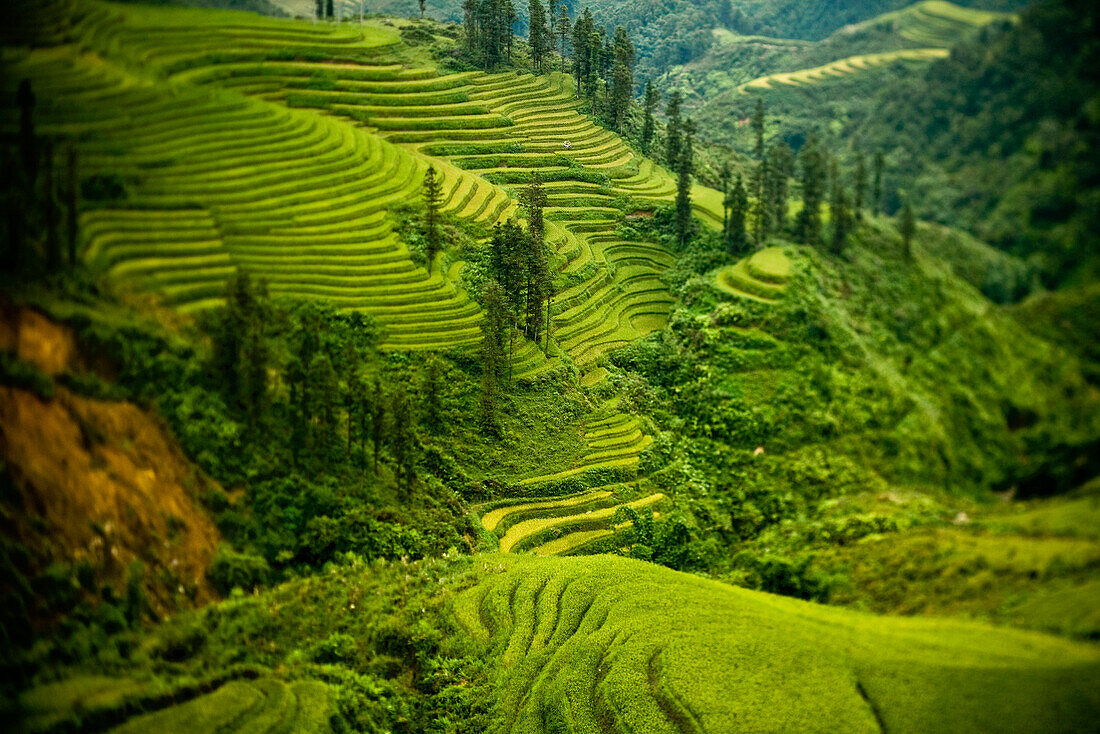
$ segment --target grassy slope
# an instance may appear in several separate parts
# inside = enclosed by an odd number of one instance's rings
[[[456,607],[462,625],[489,644],[496,654],[504,731],[682,731],[785,730],[906,731],[1070,731],[1092,725],[1100,658],[1094,648],[955,622],[877,618],[736,589],[640,563],[606,557],[538,561],[490,557],[483,560],[489,578],[458,599]]]
[[[207,698],[130,722],[131,729],[143,721],[182,722],[185,711],[207,703],[207,717],[259,705],[264,687],[281,691],[279,682],[264,682],[270,669],[279,680],[321,677],[332,682],[357,680],[379,703],[349,708],[350,698],[341,698],[341,712],[358,714],[360,727],[368,728],[385,706],[401,705],[394,695],[411,681],[400,675],[384,683],[378,671],[412,664],[428,711],[441,704],[485,730],[527,732],[799,730],[932,732],[1003,731],[1080,731],[1092,728],[1097,699],[1100,653],[1093,647],[1039,635],[955,622],[876,617],[738,589],[639,562],[616,558],[536,559],[493,555],[409,565],[339,565],[322,577],[296,580],[253,598],[230,601],[193,615],[183,615],[153,630],[127,670],[128,679],[77,678],[60,686],[33,690],[24,697],[42,722],[83,697],[91,708],[119,711],[120,701],[150,689],[149,667],[199,628],[203,637],[172,654],[179,674],[204,670],[245,634],[252,643],[235,658],[262,678],[251,684],[233,683]],[[441,665],[470,676],[457,686],[440,690],[430,683]],[[262,702],[266,716],[287,717],[277,700]],[[408,710],[414,726],[425,727],[426,720]],[[474,698],[487,708],[463,709]],[[100,691],[92,698],[69,690]],[[462,667],[478,659],[480,671]]]
[[[708,137],[733,144],[742,151],[751,145],[751,131],[737,129],[733,122],[749,115],[758,95],[762,95],[771,115],[780,117],[780,135],[789,135],[801,128],[812,129],[823,119],[842,119],[850,110],[905,70],[947,55],[947,50],[982,26],[1010,16],[977,10],[941,0],[925,0],[844,28],[824,40],[813,42],[755,37],[715,31],[719,42],[704,56],[669,72],[669,82],[687,90],[688,105],[696,108],[699,122]]]
[[[827,572],[844,571],[851,582],[833,594],[830,601],[877,612],[943,616],[964,616],[1093,640],[1100,638],[1100,590],[1095,573],[1100,564],[1100,485],[1094,482],[1064,498],[1008,503],[976,503],[955,516],[951,524],[915,526],[899,533],[877,534],[822,547],[814,563]],[[870,514],[903,513],[915,498],[892,494],[885,498],[849,498],[831,509],[837,516],[853,510],[841,506],[849,503]],[[808,538],[805,547],[813,547],[815,542]]]

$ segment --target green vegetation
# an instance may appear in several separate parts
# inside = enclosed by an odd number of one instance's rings
[[[3,53],[0,110],[7,178],[0,192],[5,271],[0,308],[0,511],[14,529],[0,542],[0,589],[11,602],[0,617],[0,715],[31,731],[240,730],[366,732],[847,730],[888,731],[1077,731],[1093,727],[1097,712],[1100,426],[1090,228],[1093,45],[1066,15],[1094,16],[1065,0],[1025,12],[1020,20],[947,3],[819,3],[797,20],[787,0],[672,4],[644,25],[657,4],[601,0],[578,14],[559,1],[470,0],[458,25],[375,17],[329,2],[295,4],[296,19],[78,0],[47,0],[26,10]],[[74,502],[128,471],[142,496],[154,497],[176,464],[186,513],[116,501],[134,542],[121,564],[98,510],[72,521],[90,540],[68,541],[35,493],[48,484]],[[1018,93],[1009,117],[1040,104],[1006,60],[1014,54],[1026,71],[1044,57],[1070,65],[1046,122],[1025,130],[983,129],[992,103]],[[1031,161],[956,207],[936,181]],[[992,224],[1025,221],[1001,251],[950,225],[993,207]],[[124,463],[141,433],[103,429],[125,411],[165,435],[141,466]],[[918,127],[899,101],[923,89],[940,102],[950,129],[938,130],[933,107]],[[815,38],[835,30],[824,15],[861,21],[818,42],[746,34],[779,32]],[[988,95],[962,106],[979,73],[997,75]],[[45,444],[69,446],[87,467],[53,459]],[[160,546],[189,564],[186,576],[165,570]],[[202,524],[202,549],[170,545]],[[1033,183],[1061,193],[1031,200]]]
[[[485,580],[456,599],[455,610],[460,623],[492,651],[503,730],[521,732],[566,730],[583,732],[612,730],[679,731],[683,725],[706,731],[727,731],[738,727],[816,729],[824,722],[851,731],[978,731],[982,729],[1068,731],[1091,726],[1095,700],[1096,653],[1093,648],[955,622],[875,618],[732,588],[633,561],[608,558],[541,560],[484,557]]]

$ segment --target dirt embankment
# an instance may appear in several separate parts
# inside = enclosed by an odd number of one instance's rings
[[[145,591],[153,609],[160,614],[209,600],[214,594],[204,576],[221,536],[197,499],[212,482],[188,461],[160,420],[129,403],[87,399],[58,386],[50,401],[20,389],[0,385],[0,454],[10,487],[0,499],[2,532],[29,550],[32,575],[52,563],[81,564],[91,568],[99,585],[108,583],[122,591],[132,562],[139,559],[144,565]],[[83,359],[72,331],[31,310],[6,307],[0,319],[0,350],[10,351],[52,377],[63,373]]]

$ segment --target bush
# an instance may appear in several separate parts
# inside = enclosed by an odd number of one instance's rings
[[[356,656],[356,640],[350,635],[342,633],[333,633],[327,638],[317,643],[310,649],[309,656],[313,662],[324,664],[348,664],[353,662]]]
[[[808,555],[797,557],[789,557],[777,554],[766,554],[758,555],[750,551],[743,551],[734,557],[734,565],[748,572],[745,580],[750,586],[767,592],[822,602],[826,601],[836,583],[836,579],[815,569],[810,568],[813,558]]]
[[[101,202],[116,202],[126,199],[127,195],[126,187],[123,179],[118,174],[96,174],[83,179],[80,186],[82,198],[88,201]]]
[[[54,384],[50,377],[43,373],[34,366],[21,360],[13,354],[8,352],[0,352],[0,383],[29,391],[44,400],[52,399],[54,392]]]
[[[221,545],[207,573],[208,579],[221,594],[226,595],[234,588],[248,589],[264,585],[270,577],[270,569],[266,560],[259,556],[234,551],[226,545]]]

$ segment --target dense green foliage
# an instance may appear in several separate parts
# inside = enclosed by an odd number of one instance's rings
[[[965,225],[993,243],[1026,257],[1033,257],[1049,282],[1060,282],[1079,269],[1093,271],[1098,244],[1100,201],[1100,173],[1095,152],[1100,144],[1100,119],[1098,115],[1100,51],[1095,38],[1100,16],[1094,3],[1057,0],[1038,4],[1023,13],[1018,25],[993,30],[954,49],[950,57],[884,91],[869,116],[849,129],[865,145],[887,149],[900,186],[908,191],[919,217]]]
[[[225,600],[153,623],[141,595],[140,564],[124,590],[96,589],[80,565],[52,567],[30,582],[6,572],[0,582],[41,598],[60,622],[54,635],[6,649],[0,713],[20,717],[34,730],[285,729],[388,732],[1086,729],[1096,720],[1097,650],[1082,643],[943,620],[887,620],[734,588],[896,612],[982,616],[1078,638],[1096,638],[1095,487],[1049,502],[991,504],[1002,497],[1062,494],[1100,473],[1093,288],[1034,295],[1036,267],[951,228],[926,223],[915,152],[867,115],[897,91],[821,116],[805,97],[736,92],[745,104],[745,135],[730,139],[752,158],[699,153],[689,99],[651,86],[641,109],[630,107],[637,63],[650,69],[727,41],[750,22],[726,3],[672,3],[657,23],[641,24],[656,3],[599,2],[570,19],[567,5],[534,0],[530,45],[515,43],[511,0],[470,0],[463,35],[428,22],[219,22],[225,15],[92,6],[73,33],[104,58],[87,65],[74,47],[14,52],[13,61],[41,89],[43,139],[75,129],[90,155],[82,189],[87,262],[109,283],[155,294],[193,318],[152,309],[144,319],[80,271],[46,283],[9,288],[76,331],[73,367],[51,378],[5,352],[0,382],[50,400],[58,383],[86,396],[128,400],[161,416],[190,460],[217,482],[201,498],[225,540],[206,570]],[[972,44],[923,73],[834,62],[852,43],[897,48],[885,20],[817,44],[750,40],[762,73],[808,63],[912,93],[939,79],[942,96],[993,73],[988,95],[959,110],[1000,102],[1021,87],[1000,61],[1018,40],[1063,42],[1062,61],[1083,63],[1096,55],[1086,31],[1050,28],[1068,3],[1027,14],[1020,28],[990,28],[978,39],[995,47],[979,60]],[[995,157],[1036,143],[1050,125],[993,140],[966,124],[940,131],[933,119],[921,130],[939,166],[951,142],[962,172],[1003,165]],[[1058,116],[1067,147],[1093,142],[1093,67],[1075,69]],[[36,246],[58,271],[53,182],[25,173],[6,196],[48,193],[29,212]],[[1061,184],[1080,188],[1081,200],[1062,208],[1070,229],[1088,221],[1093,170],[1082,152],[1050,161]],[[824,33],[826,21],[781,2],[758,5],[790,34]],[[572,42],[572,77],[554,70],[555,29]],[[472,71],[506,64],[514,53],[541,75]],[[7,128],[17,129],[16,87],[2,105]],[[616,135],[634,133],[668,171]],[[1017,253],[1050,252],[1032,231]],[[821,4],[837,18],[858,11],[851,3]],[[431,67],[429,52],[446,58],[452,74]],[[652,114],[666,98],[663,134]]]

